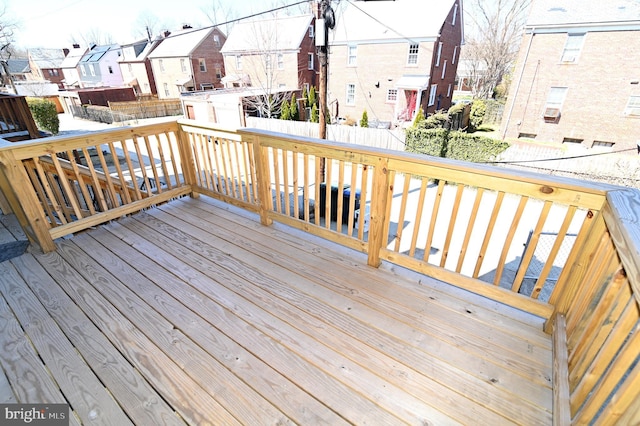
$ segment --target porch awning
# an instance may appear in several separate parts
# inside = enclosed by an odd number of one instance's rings
[[[395,86],[400,89],[425,90],[428,86],[430,77],[429,75],[403,75],[397,82]]]
[[[183,86],[188,87],[193,86],[193,81],[192,77],[186,77],[188,78],[178,79],[174,83],[178,86]]]

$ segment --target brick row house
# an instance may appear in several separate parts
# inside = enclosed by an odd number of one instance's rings
[[[222,79],[224,75],[224,63],[221,49],[227,37],[216,27],[212,28],[196,29],[186,27],[179,31],[167,34],[160,44],[148,55],[157,87],[157,94],[159,98],[179,98],[180,92],[218,88],[222,87]]]
[[[554,0],[534,0],[526,26],[503,119],[502,130],[503,137],[526,139],[635,153],[640,136],[640,73],[636,58],[640,57],[640,3],[632,0],[613,0],[604,2],[597,0],[566,0],[560,3]]]
[[[54,49],[36,48],[28,50],[28,55],[31,72],[34,76],[35,79],[45,80],[57,85],[60,89],[64,88],[63,80],[65,79],[62,70],[62,64],[66,56],[69,52],[69,49]]]
[[[330,32],[329,70],[328,83],[331,115],[341,117],[350,117],[357,121],[366,109],[370,121],[376,121],[382,126],[404,125],[412,120],[420,109],[429,114],[442,109],[448,109],[451,104],[460,47],[464,40],[462,2],[458,0],[449,0],[431,3],[427,6],[422,2],[414,0],[398,0],[393,2],[342,2],[336,9],[336,28]]]

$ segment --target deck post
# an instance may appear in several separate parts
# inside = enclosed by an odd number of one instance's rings
[[[55,251],[56,247],[49,231],[49,226],[43,212],[38,199],[31,186],[27,184],[30,180],[20,161],[16,159],[13,153],[8,150],[0,151],[0,189],[4,194],[25,233],[29,239],[31,243],[37,243],[43,252],[48,252]]]
[[[186,182],[191,187],[190,198],[199,198],[199,193],[195,191],[197,187],[195,160],[193,155],[193,151],[190,143],[188,134],[184,132],[180,123],[177,123],[176,137],[177,139],[179,149],[180,161],[182,167],[182,171]]]
[[[368,243],[368,265],[375,267],[380,266],[380,250],[385,244],[387,238],[384,232],[385,228],[388,196],[390,188],[390,179],[388,167],[388,160],[385,158],[379,158],[377,163],[374,168],[374,173],[372,185],[372,193],[370,215],[369,240]]]
[[[247,138],[247,143],[252,144],[255,157],[256,174],[257,176],[259,214],[260,214],[261,223],[266,226],[271,225],[273,220],[269,217],[269,213],[272,209],[272,205],[271,182],[269,170],[269,155],[268,148],[260,145],[260,137],[256,136],[242,136]]]

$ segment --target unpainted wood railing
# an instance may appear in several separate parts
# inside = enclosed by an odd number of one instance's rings
[[[7,94],[0,94],[0,137],[4,138],[11,141],[15,140],[34,139],[39,138],[40,134],[31,113],[24,96],[20,96]]]
[[[276,220],[366,253],[372,267],[386,260],[546,318],[546,331],[555,335],[554,415],[558,424],[631,424],[639,420],[640,392],[638,290],[640,286],[640,236],[638,230],[639,194],[636,190],[532,174],[396,152],[328,142],[256,130],[227,130],[188,120],[22,144],[0,150],[3,191],[10,190],[9,201],[21,210],[20,218],[32,240],[46,250],[56,249],[53,239],[182,195],[208,195],[258,213],[264,225]],[[550,236],[547,249],[539,252],[543,238]]]

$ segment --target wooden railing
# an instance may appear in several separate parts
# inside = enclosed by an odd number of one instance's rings
[[[546,331],[555,335],[555,415],[559,423],[610,423],[610,418],[633,423],[640,408],[640,392],[638,292],[640,288],[640,237],[638,233],[639,192],[629,189],[477,165],[248,129],[227,130],[188,120],[105,132],[72,138],[54,138],[0,149],[5,194],[10,190],[9,203],[21,211],[20,218],[32,240],[46,250],[56,249],[52,239],[185,194],[204,194],[258,213],[264,225],[276,220],[367,254],[369,265],[378,266],[383,260],[417,271],[547,319]]]
[[[4,94],[0,94],[0,137],[12,141],[18,140],[33,139],[39,138],[40,135],[24,96],[20,96]]]

